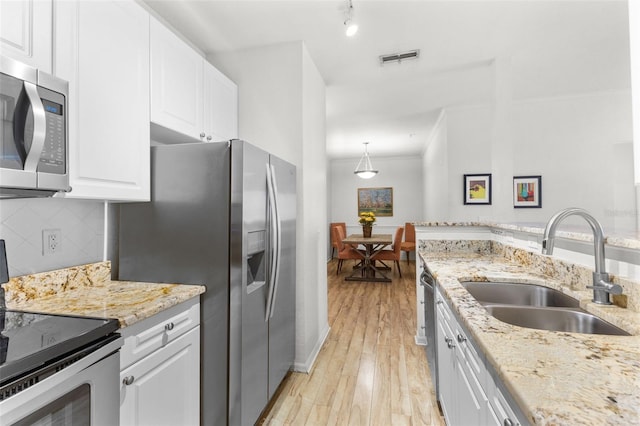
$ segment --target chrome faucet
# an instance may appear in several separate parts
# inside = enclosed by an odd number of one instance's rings
[[[560,222],[569,216],[576,215],[585,219],[589,224],[592,230],[594,237],[595,272],[593,274],[593,285],[586,288],[593,289],[594,294],[593,298],[593,302],[600,304],[611,304],[608,294],[622,294],[622,289],[620,285],[609,283],[609,275],[605,270],[604,232],[600,223],[590,214],[586,210],[579,208],[567,208],[556,213],[548,222],[545,229],[542,244],[542,254],[551,255],[553,252],[556,229]]]

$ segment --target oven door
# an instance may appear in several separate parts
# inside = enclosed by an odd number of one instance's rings
[[[69,366],[39,382],[0,402],[0,424],[4,426],[39,425],[100,425],[111,426],[119,424],[119,348],[122,344],[122,337],[102,347]]]

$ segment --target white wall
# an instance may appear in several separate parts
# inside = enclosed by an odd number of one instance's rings
[[[632,176],[633,172],[630,97],[629,91],[514,102],[510,112],[512,145],[510,150],[503,151],[492,145],[494,115],[491,106],[448,109],[446,138],[448,159],[448,219],[453,221],[482,220],[505,222],[544,222],[558,210],[571,206],[584,207],[598,218],[609,233],[622,232],[634,229],[636,217],[635,195]],[[492,173],[494,187],[499,183],[510,187],[514,175],[542,175],[542,209],[514,209],[511,191],[501,193],[493,192],[492,206],[463,204],[463,177],[465,173]],[[425,170],[441,167],[442,156],[431,158],[428,147],[425,156]],[[427,183],[425,195],[427,205],[438,200],[438,193],[432,193]],[[506,164],[512,166],[498,170],[512,170],[513,175],[496,172],[496,164]],[[429,217],[429,210],[425,220],[437,220],[441,217]]]
[[[422,160],[424,197],[423,198],[423,217],[431,221],[445,221],[449,219],[448,207],[449,191],[448,153],[447,120],[446,112],[442,111],[424,150]]]
[[[348,233],[361,232],[361,228],[358,222],[357,199],[357,188],[393,187],[393,217],[378,217],[373,233],[393,233],[398,226],[403,226],[407,222],[419,221],[423,220],[422,207],[423,192],[422,187],[422,161],[420,156],[408,157],[375,157],[371,156],[372,165],[380,172],[371,179],[361,179],[353,173],[360,158],[344,159],[335,159],[330,162],[331,185],[330,189],[331,209],[329,222],[346,222]]]
[[[103,260],[104,231],[104,203],[99,201],[87,201],[53,198],[43,198],[39,199],[20,199],[0,200],[0,238],[5,240],[9,273],[11,277],[96,262]],[[44,256],[42,250],[42,233],[43,229],[60,229],[62,239],[57,253]]]
[[[322,252],[327,243],[324,231],[327,222],[326,211],[325,85],[302,42],[293,42],[231,52],[208,57],[211,62],[239,86],[239,137],[252,143],[296,165],[298,198],[297,202],[296,299],[296,352],[295,369],[309,371],[328,331],[327,305],[326,266],[322,261]]]

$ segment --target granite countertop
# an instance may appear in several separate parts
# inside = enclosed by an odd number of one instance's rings
[[[487,227],[509,231],[513,231],[524,232],[543,236],[546,224],[544,223],[507,223],[485,222],[460,222],[432,221],[430,222],[414,222],[415,227]],[[607,245],[636,250],[640,250],[640,231],[636,231],[617,235],[606,235],[605,241]],[[593,234],[588,227],[562,225],[556,233],[557,237],[580,241],[593,242]]]
[[[130,326],[162,311],[204,293],[206,287],[199,285],[193,285],[115,281],[110,280],[110,262],[98,263],[12,278],[4,286],[6,293],[6,304],[9,309],[59,314],[89,316],[107,318],[118,318],[121,328]]]
[[[438,252],[421,250],[420,254],[437,280],[440,288],[476,342],[530,422],[543,425],[552,424],[567,425],[586,424],[601,425],[640,424],[640,313],[615,306],[602,306],[591,303],[591,291],[574,290],[565,286],[559,281],[497,254],[462,252]],[[495,319],[462,287],[459,281],[511,281],[541,284],[558,289],[581,300],[581,307],[628,331],[633,336],[615,336],[546,331],[513,326]]]

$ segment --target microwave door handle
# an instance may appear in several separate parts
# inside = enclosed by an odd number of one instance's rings
[[[27,154],[24,166],[24,171],[36,172],[37,168],[44,146],[46,135],[46,117],[43,104],[38,93],[36,85],[25,81],[24,84],[25,91],[29,100],[33,114],[34,127],[33,138],[29,152]]]

